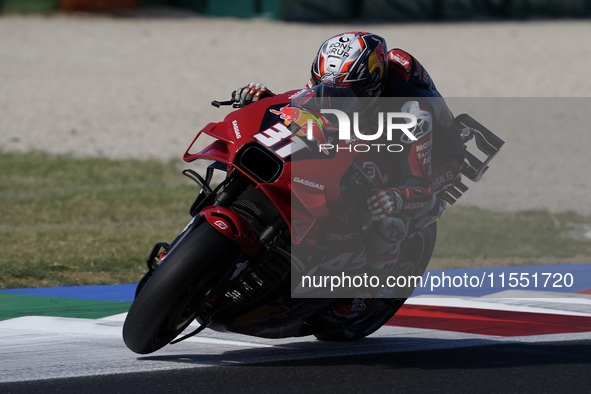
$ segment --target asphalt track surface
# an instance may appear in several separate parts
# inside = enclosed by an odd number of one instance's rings
[[[591,340],[581,340],[562,343],[547,342],[531,344],[513,344],[491,345],[393,353],[383,353],[285,361],[268,363],[245,363],[232,366],[222,366],[114,375],[109,375],[1,384],[0,391],[10,393],[30,393],[34,392],[55,393],[71,392],[84,393],[172,392],[219,393],[236,392],[251,393],[324,393],[331,392],[352,393],[356,392],[375,393],[406,392],[537,392],[585,393],[591,385]],[[200,356],[188,356],[190,360]],[[393,343],[383,343],[389,347]],[[178,362],[172,358],[168,362]]]
[[[576,286],[560,291],[521,289],[479,295],[475,289],[462,296],[424,294],[412,297],[387,325],[365,340],[343,343],[317,341],[310,337],[270,340],[208,330],[177,345],[170,345],[150,355],[136,355],[125,348],[121,338],[121,328],[125,314],[121,313],[98,318],[61,317],[56,309],[40,317],[30,310],[20,316],[0,320],[0,393],[38,392],[115,393],[142,392],[270,393],[363,392],[562,392],[585,393],[591,385],[591,264],[573,265],[553,265],[551,270],[575,272]],[[0,307],[3,297],[45,297],[59,306],[62,300],[104,299],[114,303],[130,300],[133,286],[118,286],[17,290],[0,292]]]

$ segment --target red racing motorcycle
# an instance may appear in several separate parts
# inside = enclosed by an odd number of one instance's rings
[[[309,261],[334,262],[345,256],[350,260],[359,260],[360,235],[368,219],[365,201],[373,183],[356,164],[355,159],[359,154],[355,149],[334,149],[348,141],[338,141],[330,124],[314,110],[297,104],[297,98],[314,101],[320,90],[313,89],[303,92],[290,92],[267,98],[231,112],[222,122],[210,123],[200,131],[184,155],[184,161],[206,160],[211,162],[202,176],[191,168],[182,172],[199,185],[200,190],[190,209],[192,219],[173,242],[156,244],[147,260],[148,271],[138,284],[134,301],[123,325],[123,339],[129,349],[140,354],[151,353],[170,343],[178,342],[196,334],[205,328],[269,338],[313,335],[322,340],[346,340],[363,338],[383,326],[403,304],[412,291],[377,297],[366,311],[351,319],[339,319],[331,314],[333,304],[343,298],[337,293],[325,296],[312,289],[302,289],[302,274],[328,272]],[[462,175],[473,181],[478,181],[504,142],[466,114],[456,118],[461,128],[463,142],[473,141],[486,158],[481,160],[466,149]],[[423,275],[433,251],[436,235],[436,222],[421,225],[403,241],[397,266],[398,272]],[[452,203],[468,189],[459,181],[437,192],[438,197]],[[208,138],[214,141],[198,152],[191,151]],[[181,335],[194,320],[200,324],[193,332]],[[234,104],[214,101],[215,106]],[[223,180],[213,182],[221,174]]]

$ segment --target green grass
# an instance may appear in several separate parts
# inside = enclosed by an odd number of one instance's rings
[[[178,162],[94,159],[83,159],[66,156],[52,156],[41,153],[20,154],[3,152],[0,158],[0,288],[40,286],[121,283],[136,282],[144,272],[146,256],[156,241],[171,241],[190,218],[188,210],[198,191],[197,186],[179,173]]]
[[[169,162],[128,160],[84,159],[67,156],[54,156],[37,152],[22,154],[0,153],[0,288],[119,283],[135,283],[145,272],[145,260],[154,243],[160,241],[171,242],[190,218],[188,210],[198,191],[197,186],[179,173],[185,166],[181,161]],[[569,213],[552,214],[542,211],[513,213],[489,211],[471,207],[451,207],[440,220],[437,244],[431,269],[447,266],[501,265],[567,261],[591,261],[591,240],[569,235],[576,234],[578,228],[591,227],[591,218]]]
[[[572,212],[552,213],[542,210],[523,211],[514,213],[510,212],[498,212],[472,207],[457,206],[449,208],[438,222],[438,238],[434,255],[435,263],[444,266],[476,265],[480,266],[533,264],[565,262],[591,262],[591,239],[584,237],[585,231],[591,230],[591,217],[582,216]]]

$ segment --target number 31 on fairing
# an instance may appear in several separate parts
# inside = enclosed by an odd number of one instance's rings
[[[307,144],[302,139],[295,135],[282,123],[278,123],[270,128],[252,136],[261,143],[275,152],[280,158],[285,158],[298,151],[304,148],[308,148]],[[283,145],[283,141],[287,140],[291,139],[290,143],[286,145]],[[282,145],[279,147],[276,145]]]

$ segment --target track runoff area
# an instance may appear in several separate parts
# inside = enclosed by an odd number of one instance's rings
[[[277,339],[264,339],[208,330],[181,343],[167,346],[151,355],[139,356],[126,349],[121,337],[122,325],[135,291],[135,284],[0,290],[0,383],[57,379],[217,366],[275,362],[360,355],[470,348],[476,346],[519,344],[552,343],[558,346],[576,341],[591,342],[591,263],[514,267],[434,270],[426,271],[424,278],[429,278],[386,325],[368,338],[358,341],[341,343],[316,341],[313,337]]]

